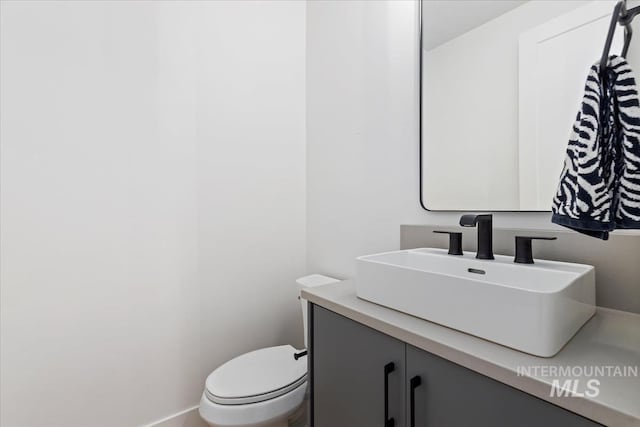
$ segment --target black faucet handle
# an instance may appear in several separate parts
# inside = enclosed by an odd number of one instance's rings
[[[515,256],[514,263],[532,264],[534,263],[532,247],[532,240],[546,240],[548,241],[557,239],[557,237],[546,237],[524,236],[515,236]]]
[[[434,233],[443,234],[449,234],[449,246],[448,255],[463,255],[462,244],[462,232],[438,231],[434,231]]]

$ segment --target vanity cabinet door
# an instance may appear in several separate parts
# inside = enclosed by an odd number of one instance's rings
[[[557,426],[568,427],[593,427],[599,424],[461,366],[411,346],[407,344],[407,427],[510,427],[514,426],[523,427]]]
[[[312,390],[311,427],[405,427],[405,403],[404,399],[405,369],[405,355],[406,345],[402,342],[316,305],[312,305],[310,320],[312,326],[311,337],[311,384]]]

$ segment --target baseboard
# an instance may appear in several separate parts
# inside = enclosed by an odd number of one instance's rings
[[[164,418],[143,426],[141,427],[209,427],[201,417],[198,412],[198,406],[194,406]],[[305,404],[301,405],[289,418],[289,425],[293,427],[307,427],[307,397],[305,397]]]
[[[199,415],[197,405],[154,422],[142,427],[208,427]]]

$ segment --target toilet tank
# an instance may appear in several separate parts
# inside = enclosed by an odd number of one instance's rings
[[[298,291],[298,295],[300,300],[302,311],[303,322],[304,344],[306,349],[308,345],[307,340],[307,300],[302,298],[300,295],[301,290],[305,288],[310,288],[338,282],[341,280],[318,274],[307,275],[296,280]]]

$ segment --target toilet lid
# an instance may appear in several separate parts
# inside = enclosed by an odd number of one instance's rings
[[[307,357],[302,357],[296,360],[293,355],[299,351],[289,345],[285,345],[256,350],[239,356],[227,362],[211,373],[206,381],[206,396],[215,403],[224,404],[238,404],[253,403],[275,398],[284,394],[298,387],[306,381],[307,365]]]

